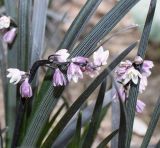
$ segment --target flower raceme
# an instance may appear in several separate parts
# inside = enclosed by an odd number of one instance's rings
[[[118,81],[121,85],[121,88],[120,86],[119,91],[121,95],[122,100],[124,101],[128,98],[125,92],[127,92],[126,87],[128,90],[131,80],[134,84],[138,84],[138,80],[140,79],[139,92],[142,93],[143,93],[146,87],[148,82],[147,83],[147,79],[151,74],[151,67],[152,69],[154,65],[152,61],[146,60],[142,61],[144,60],[139,56],[136,56],[134,62],[132,62],[128,60],[121,62],[120,64],[115,71],[117,83]],[[137,100],[136,111],[140,113],[141,112],[142,112],[145,106],[146,105],[142,102],[143,101]],[[142,64],[142,71],[140,72],[134,68],[134,64],[138,65]]]
[[[107,64],[107,60],[109,55],[109,51],[104,51],[103,47],[100,47],[98,50],[93,53],[93,57],[92,60],[88,58],[80,56],[75,57],[71,59],[68,58],[70,55],[67,50],[68,49],[62,49],[58,51],[54,54],[49,56],[48,59],[48,63],[51,65],[45,64],[43,65],[46,66],[52,69],[53,69],[53,77],[52,82],[53,80],[53,86],[62,86],[67,85],[67,83],[73,80],[76,84],[78,81],[78,80],[83,78],[83,73],[85,73],[92,77],[99,73],[98,72],[101,66]],[[21,83],[20,89],[20,93],[22,97],[28,98],[32,96],[32,91],[29,80],[30,77],[34,77],[29,73],[31,72],[27,73],[19,70],[19,69],[14,68],[10,68],[6,70],[10,73],[7,76],[8,78],[12,78],[10,80],[10,83],[15,83],[13,84]],[[32,67],[31,69],[34,69],[34,63]]]

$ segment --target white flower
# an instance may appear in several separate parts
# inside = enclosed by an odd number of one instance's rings
[[[96,66],[106,65],[107,64],[107,60],[109,55],[109,51],[108,50],[104,51],[103,47],[101,46],[98,50],[93,53],[93,57],[94,63]]]
[[[58,56],[56,57],[59,62],[66,62],[68,57],[69,57],[70,54],[69,54],[67,49],[62,49],[58,51],[54,54]]]
[[[9,79],[10,77],[10,83],[12,83],[17,84],[21,79],[23,74],[24,76],[25,72],[24,71],[20,71],[19,69],[14,68],[10,68],[6,70],[9,72],[7,76]]]
[[[123,81],[124,79],[123,84],[126,85],[131,79],[134,84],[138,84],[138,78],[142,78],[142,76],[138,70],[137,71],[134,67],[130,67],[132,68],[129,68],[123,76]]]
[[[10,24],[10,22],[11,22],[9,17],[5,16],[1,16],[3,17],[0,17],[0,29],[2,29],[9,28]]]

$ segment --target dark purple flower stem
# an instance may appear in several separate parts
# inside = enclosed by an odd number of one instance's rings
[[[13,135],[12,141],[11,148],[16,148],[18,144],[18,142],[20,135],[20,131],[19,133],[22,124],[25,111],[25,108],[26,100],[23,100],[26,98],[21,98],[19,101],[18,107],[17,110],[16,118],[14,130]]]

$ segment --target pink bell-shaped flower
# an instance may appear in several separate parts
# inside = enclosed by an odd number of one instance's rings
[[[20,88],[20,93],[23,99],[24,98],[28,98],[32,97],[32,90],[31,86],[28,81],[28,79],[27,77],[21,85]]]
[[[67,83],[66,79],[64,75],[59,69],[60,68],[56,68],[53,76],[53,85],[56,86],[62,86],[67,84]]]

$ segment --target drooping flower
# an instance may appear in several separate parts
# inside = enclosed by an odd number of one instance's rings
[[[53,85],[56,86],[62,86],[67,84],[67,81],[64,75],[60,70],[59,68],[56,68],[53,76]]]
[[[148,83],[147,78],[147,77],[142,74],[142,76],[140,80],[139,88],[139,92],[142,93],[145,89]]]
[[[144,60],[142,67],[142,71],[143,75],[147,76],[147,77],[151,75],[151,73],[150,69],[153,68],[154,65],[152,61],[148,60]]]
[[[98,50],[93,53],[93,60],[95,65],[97,66],[106,65],[107,64],[107,60],[109,55],[109,51],[108,50],[104,51],[103,47],[101,46]]]
[[[1,16],[3,17],[0,17],[0,30],[3,29],[9,28],[11,20],[10,21],[10,17],[5,16]]]
[[[68,57],[69,57],[70,54],[69,54],[67,49],[62,49],[60,50],[55,53],[56,57],[56,59],[60,62],[66,62]]]
[[[128,69],[132,67],[132,62],[128,60],[124,61],[125,62],[122,61],[118,67],[117,67],[115,71],[116,75],[117,82],[118,81],[123,81],[123,76],[127,71]]]
[[[81,70],[80,66],[73,63],[70,63],[69,67],[68,65],[67,76],[69,81],[73,80],[76,84],[77,83],[79,78],[82,79],[83,78],[83,74]]]
[[[12,28],[12,29],[6,32],[3,36],[4,43],[5,42],[10,44],[11,43],[12,43],[16,35],[16,28]]]
[[[140,113],[143,112],[144,109],[146,105],[145,104],[145,103],[140,100],[137,100],[136,107],[136,112]]]
[[[131,67],[131,69],[130,67],[122,77],[123,81],[122,83],[125,85],[130,81],[131,81],[131,79],[134,84],[138,84],[138,78],[142,78],[142,76],[138,70],[137,70],[133,67]]]
[[[28,98],[32,97],[32,90],[31,86],[28,81],[28,79],[27,77],[21,85],[20,88],[20,93],[23,99],[24,98]]]
[[[20,71],[19,69],[14,68],[10,68],[6,70],[9,72],[7,76],[9,79],[10,77],[10,83],[16,84],[19,83],[23,75],[25,75],[25,72],[24,71]]]

